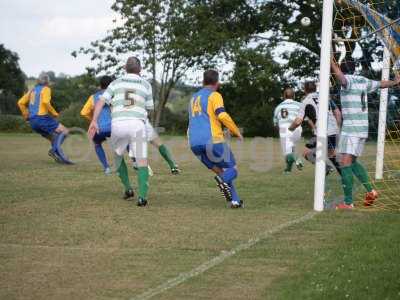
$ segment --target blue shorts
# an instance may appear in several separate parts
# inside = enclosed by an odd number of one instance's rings
[[[210,169],[214,167],[218,167],[224,169],[235,167],[236,163],[235,158],[229,146],[225,143],[218,143],[216,144],[212,144],[192,146],[191,149],[192,151],[205,166]]]
[[[47,115],[43,116],[35,116],[30,118],[29,120],[32,130],[40,134],[44,137],[47,137],[53,134],[58,127],[59,126],[59,122],[55,119]]]
[[[94,137],[93,138],[93,142],[96,144],[100,144],[106,140],[107,138],[111,136],[111,132],[109,131],[105,132],[96,133]]]

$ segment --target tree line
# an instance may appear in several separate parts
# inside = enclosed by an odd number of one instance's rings
[[[116,26],[102,38],[80,48],[73,52],[71,56],[88,55],[96,64],[95,68],[87,68],[87,74],[75,77],[55,77],[53,81],[53,96],[56,108],[71,116],[65,124],[78,123],[79,117],[73,118],[74,113],[78,113],[80,104],[96,89],[96,76],[103,74],[117,75],[121,72],[127,55],[136,54],[142,59],[153,86],[153,92],[156,102],[156,109],[153,123],[179,133],[184,132],[186,125],[186,105],[195,87],[188,85],[189,75],[196,71],[228,65],[232,67],[221,89],[228,109],[248,136],[272,136],[276,134],[272,124],[272,114],[275,107],[281,100],[281,94],[284,86],[293,86],[299,90],[305,78],[317,80],[319,63],[321,16],[321,0],[294,0],[290,1],[272,0],[265,1],[243,0],[115,0],[111,8],[117,15]],[[382,50],[374,36],[367,44],[363,44],[364,57],[359,59],[363,70],[368,70],[369,77],[379,78],[379,72],[371,72],[372,57],[380,57]],[[21,79],[15,81],[19,88],[6,87],[7,100],[3,101],[5,94],[1,94],[0,108],[3,113],[17,113],[13,100],[21,94]],[[351,25],[358,30],[368,30],[367,26],[354,26],[354,20],[361,25],[364,20],[344,17],[342,21],[334,23],[335,31],[339,31],[344,25]],[[306,27],[302,26],[300,20],[304,17],[310,18],[312,24]],[[396,5],[396,0],[387,0],[387,10]],[[12,53],[12,60],[17,61],[16,53]],[[0,52],[2,61],[4,53]],[[299,91],[298,100],[302,97]]]

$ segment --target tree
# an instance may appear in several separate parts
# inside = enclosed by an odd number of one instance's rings
[[[90,71],[97,73],[103,71],[109,72],[114,69],[121,70],[121,56],[133,53],[140,53],[144,60],[146,68],[150,68],[152,76],[153,90],[157,103],[154,121],[155,125],[159,125],[164,108],[169,99],[172,89],[190,70],[214,65],[217,58],[230,53],[230,49],[237,48],[250,38],[247,30],[257,22],[251,22],[255,10],[244,0],[222,0],[218,1],[180,0],[116,0],[112,7],[122,21],[122,25],[118,26],[105,38],[91,43],[90,48],[82,48],[77,52],[71,53],[75,56],[79,53],[91,55],[92,60],[99,61],[96,69]],[[160,82],[158,90],[156,86],[156,81]]]
[[[20,60],[17,54],[5,48],[4,45],[0,44],[0,113],[9,113],[13,114],[18,113],[16,104],[16,100],[22,95],[25,89],[25,75],[20,68],[18,61]]]
[[[246,49],[237,53],[234,71],[230,82],[223,85],[222,91],[228,111],[234,115],[236,120],[244,130],[245,136],[274,136],[275,132],[272,120],[274,107],[278,104],[283,86],[287,83],[284,78],[284,73],[282,67],[274,61],[272,56],[268,49],[264,46],[260,46],[254,49]]]
[[[314,0],[294,0],[290,1],[274,0],[266,1],[259,8],[260,12],[258,16],[261,27],[266,29],[265,32],[255,32],[254,37],[256,40],[263,41],[271,48],[275,48],[286,43],[291,43],[290,49],[284,53],[283,58],[287,60],[286,67],[293,77],[311,77],[315,76],[319,66],[321,25],[322,19],[322,1]],[[310,26],[305,27],[300,24],[303,17],[308,17],[311,21]]]

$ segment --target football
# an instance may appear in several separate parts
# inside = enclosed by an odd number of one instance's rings
[[[309,17],[303,17],[301,20],[301,22],[302,26],[307,27],[311,24],[311,21]]]

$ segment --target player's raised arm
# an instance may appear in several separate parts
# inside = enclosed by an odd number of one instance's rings
[[[347,88],[348,84],[348,82],[344,74],[341,70],[340,68],[334,60],[332,58],[331,62],[331,66],[333,74],[338,81],[339,81],[342,87]]]
[[[384,80],[380,82],[380,88],[382,89],[389,88],[400,85],[400,76],[396,76],[395,80],[391,81],[393,80]]]
[[[31,93],[31,91],[24,95],[18,100],[17,104],[20,110],[22,115],[25,120],[28,119],[29,113],[28,107]]]

